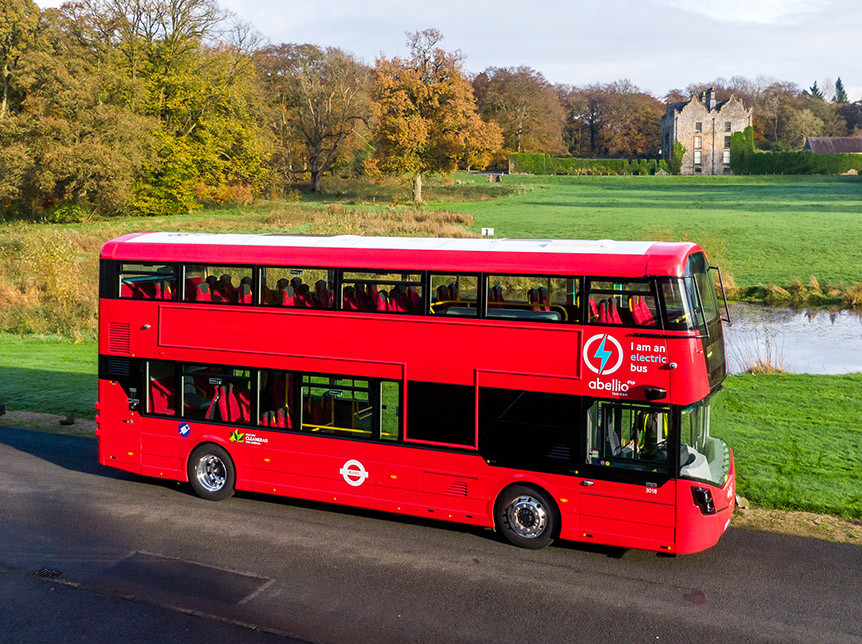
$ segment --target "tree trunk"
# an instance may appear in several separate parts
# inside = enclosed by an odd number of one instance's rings
[[[313,192],[318,193],[322,192],[322,185],[321,181],[323,172],[320,170],[311,170],[311,187]]]
[[[3,79],[3,84],[2,103],[0,103],[0,119],[3,119],[6,115],[8,107],[8,100],[9,76],[8,64],[4,64],[2,73]]]
[[[414,175],[413,186],[413,201],[418,203],[422,201],[422,181],[420,172]]]

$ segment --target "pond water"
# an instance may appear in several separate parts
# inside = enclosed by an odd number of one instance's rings
[[[757,360],[766,361],[791,373],[834,374],[862,372],[862,314],[852,310],[795,309],[768,307],[745,304],[735,304],[730,307],[732,326],[725,327],[728,364],[731,373],[739,373],[748,370]]]

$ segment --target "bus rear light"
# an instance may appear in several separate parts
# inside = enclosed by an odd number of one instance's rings
[[[709,489],[698,487],[692,487],[691,490],[694,503],[698,506],[703,515],[711,515],[716,513],[712,495]]]

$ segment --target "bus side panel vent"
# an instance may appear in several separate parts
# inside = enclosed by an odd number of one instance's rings
[[[127,323],[109,323],[108,334],[108,350],[113,353],[130,354],[130,325]]]
[[[468,493],[467,481],[457,481],[449,487],[446,493],[447,495],[454,496],[467,497]]]
[[[108,360],[108,376],[112,378],[117,378],[131,375],[131,363],[128,359],[109,357]]]

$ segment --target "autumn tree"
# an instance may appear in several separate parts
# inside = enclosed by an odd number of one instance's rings
[[[249,28],[230,20],[212,0],[91,0],[82,12],[107,50],[113,52],[132,89],[127,100],[136,113],[157,118],[158,128],[154,131],[158,160],[147,168],[137,184],[133,209],[149,214],[184,213],[199,206],[201,200],[217,201],[245,200],[261,188],[265,174],[265,146],[260,129],[260,102],[251,55],[258,42]]]
[[[566,109],[566,141],[569,152],[575,156],[596,157],[646,157],[657,156],[660,144],[660,124],[665,108],[659,100],[625,80],[612,83],[570,88],[564,87],[557,88]]]
[[[478,167],[487,162],[488,155],[503,143],[498,125],[478,119],[476,103],[472,87],[463,70],[460,53],[446,51],[438,45],[444,36],[433,28],[408,35],[409,56],[405,59],[380,57],[376,62],[372,95],[377,123],[374,139],[376,150],[368,165],[369,171],[391,174],[413,174],[413,201],[422,201],[422,175],[433,172],[450,173],[457,169],[458,161],[468,155]]]
[[[2,98],[0,98],[0,120],[8,116],[9,106],[9,98],[13,75],[18,65],[22,51],[33,38],[35,34],[39,20],[39,8],[30,0],[4,0],[0,5],[0,83],[2,83]]]
[[[116,92],[117,70],[105,66],[82,35],[82,26],[74,14],[74,7],[67,5],[60,10],[50,9],[43,13],[37,38],[22,52],[20,61],[21,85],[27,96],[18,109],[0,123],[0,147],[5,151],[0,157],[0,199],[5,207],[26,215],[50,214],[55,207],[64,205],[109,214],[119,211],[131,198],[134,183],[146,163],[152,160],[150,134],[157,124],[156,120],[138,115],[112,99]]]
[[[309,44],[298,45],[284,44],[265,48],[258,52],[255,58],[267,100],[274,108],[273,116],[278,119],[270,124],[275,133],[281,133],[289,128],[303,145],[313,191],[322,192],[321,178],[332,166],[350,138],[368,125],[371,115],[369,70],[353,56],[336,48],[323,49]]]
[[[519,153],[523,151],[558,153],[562,151],[562,132],[564,120],[563,108],[553,87],[542,74],[528,67],[506,68],[489,67],[472,80],[479,111],[485,119],[497,121],[502,130],[505,147]]]

